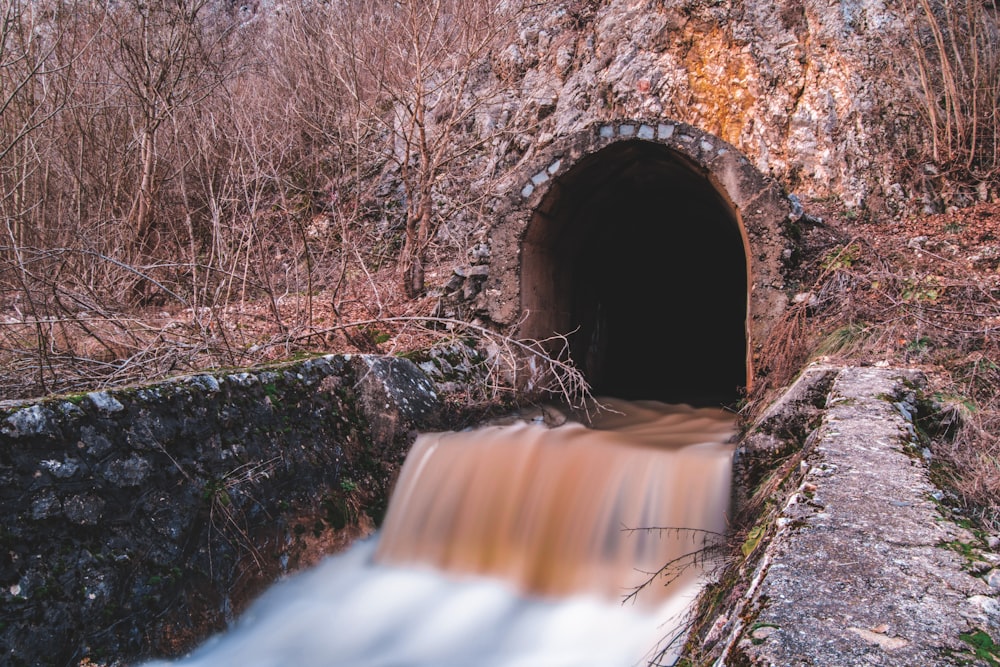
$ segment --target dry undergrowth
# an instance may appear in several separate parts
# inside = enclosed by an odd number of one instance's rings
[[[109,387],[212,368],[245,366],[319,352],[392,352],[419,348],[427,343],[427,333],[412,325],[344,327],[350,322],[429,313],[434,304],[427,300],[408,301],[400,296],[392,271],[384,270],[367,280],[353,281],[336,290],[324,290],[312,295],[295,293],[195,307],[173,302],[154,308],[114,308],[92,302],[73,308],[48,303],[42,313],[30,313],[15,300],[5,305],[0,323],[0,399],[15,399]]]
[[[796,302],[766,345],[759,364],[763,377],[744,409],[748,419],[760,411],[781,387],[787,384],[808,360],[825,357],[836,362],[921,367],[929,377],[928,399],[933,413],[927,416],[928,428],[934,430],[935,473],[956,495],[956,500],[989,529],[1000,530],[1000,400],[997,393],[1000,377],[1000,204],[984,204],[939,215],[892,221],[860,219],[851,211],[825,211],[826,225],[803,225],[804,247],[812,255],[805,261]]]
[[[587,381],[569,357],[568,341],[563,335],[540,341],[518,339],[473,322],[436,316],[438,297],[406,298],[399,287],[399,275],[389,265],[379,272],[364,272],[364,279],[344,282],[335,290],[324,290],[312,295],[286,294],[276,298],[244,301],[213,307],[122,311],[50,309],[55,315],[36,317],[12,307],[0,323],[0,399],[21,400],[33,397],[101,389],[216,368],[242,367],[331,352],[400,355],[424,361],[434,347],[465,355],[466,382],[448,382],[457,388],[448,398],[469,410],[519,399],[550,398],[583,410],[593,401]]]

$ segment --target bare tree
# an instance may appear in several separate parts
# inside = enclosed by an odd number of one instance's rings
[[[919,140],[930,142],[928,158],[961,179],[987,180],[1000,169],[1000,34],[995,17],[996,3],[961,0],[953,2],[936,2],[932,0],[908,0],[903,4],[910,31],[908,49],[900,60],[916,80],[913,86],[918,110],[923,116],[928,133]]]
[[[0,304],[0,379],[18,383],[30,373],[38,379],[25,393],[152,377],[169,369],[252,362],[256,350],[274,349],[236,326],[240,317],[256,317],[266,306],[275,338],[290,347],[324,329],[314,316],[314,294],[328,287],[335,319],[386,318],[413,306],[381,282],[402,277],[406,295],[418,296],[424,288],[424,267],[437,242],[462,244],[437,233],[448,216],[475,217],[479,193],[498,162],[479,152],[507,128],[484,120],[511,100],[510,81],[494,74],[490,62],[509,42],[521,1],[363,0],[291,4],[233,12],[214,0],[126,0],[111,3],[82,0],[9,0],[0,7]],[[147,318],[172,309],[185,323],[151,324]]]
[[[400,264],[405,292],[413,298],[424,290],[425,253],[441,221],[436,216],[434,197],[436,184],[449,167],[490,138],[472,125],[481,106],[502,97],[503,87],[490,70],[490,58],[507,43],[520,10],[518,3],[489,0],[361,0],[343,4],[335,38],[340,64],[336,74],[352,97],[365,140],[381,137],[380,156],[395,165],[406,196],[405,233]]]
[[[132,120],[136,135],[138,167],[138,179],[129,216],[136,244],[141,247],[147,246],[153,222],[153,204],[159,184],[157,169],[162,158],[158,144],[164,124],[175,119],[179,109],[198,105],[225,79],[227,32],[209,34],[206,16],[209,0],[132,0],[109,8],[107,14],[117,46],[114,72],[119,82],[128,92],[126,99],[134,113]]]
[[[40,166],[39,157],[31,141],[33,134],[64,108],[65,98],[56,86],[48,85],[48,79],[62,68],[53,56],[63,35],[44,31],[43,18],[47,8],[44,4],[13,1],[4,4],[0,18],[0,207],[5,223],[7,235],[16,245],[25,242],[27,234],[27,222],[24,214],[32,209],[38,202],[32,198],[33,177]]]

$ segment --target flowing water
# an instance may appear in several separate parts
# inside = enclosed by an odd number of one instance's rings
[[[734,425],[731,416],[719,410],[611,401],[590,428],[571,422],[556,428],[523,422],[466,432],[421,435],[405,461],[381,534],[278,585],[256,602],[232,629],[181,661],[181,665],[262,667],[623,667],[654,659],[670,665],[670,650],[663,642],[679,633],[686,609],[701,585],[705,551],[726,529]]]

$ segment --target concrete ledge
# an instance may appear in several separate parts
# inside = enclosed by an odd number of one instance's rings
[[[873,368],[844,368],[837,372],[819,427],[810,435],[798,467],[799,483],[768,528],[770,538],[765,537],[746,563],[756,563],[744,576],[748,583],[739,603],[716,621],[714,634],[723,641],[715,665],[916,665],[997,664],[991,661],[978,662],[970,640],[979,632],[998,638],[1000,611],[996,589],[991,587],[1000,557],[990,552],[984,539],[945,517],[936,500],[941,495],[930,481],[924,452],[917,440],[913,422],[916,395],[912,387],[921,380],[914,372]]]

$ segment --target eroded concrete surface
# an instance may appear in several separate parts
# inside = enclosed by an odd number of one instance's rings
[[[872,368],[848,368],[837,371],[820,425],[807,439],[805,457],[800,466],[803,481],[778,515],[776,530],[754,572],[739,621],[730,629],[729,644],[716,665],[915,665],[998,664],[989,657],[977,656],[967,638],[979,631],[998,639],[1000,615],[996,589],[989,585],[1000,559],[986,547],[988,541],[946,519],[936,500],[941,494],[929,479],[925,452],[915,436],[912,418],[915,395],[911,388],[920,378],[911,372]]]

